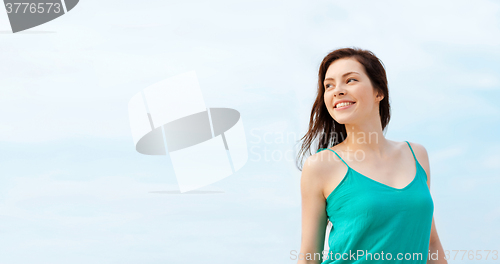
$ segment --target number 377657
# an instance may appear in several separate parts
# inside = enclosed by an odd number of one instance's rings
[[[62,11],[60,3],[7,3],[5,4],[7,11],[7,13],[33,13],[31,14],[38,13],[59,13]]]

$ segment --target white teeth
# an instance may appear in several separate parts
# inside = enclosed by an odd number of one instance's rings
[[[353,102],[341,102],[343,103],[338,103],[336,106],[336,108],[338,108],[353,104]]]

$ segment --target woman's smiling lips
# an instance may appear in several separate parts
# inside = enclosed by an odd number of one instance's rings
[[[345,106],[339,107],[335,107],[334,110],[343,110],[348,108],[354,105],[356,103],[354,102],[350,104]]]

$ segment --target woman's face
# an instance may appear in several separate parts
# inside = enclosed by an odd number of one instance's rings
[[[353,58],[345,58],[334,61],[328,68],[325,76],[324,85],[325,90],[324,97],[325,103],[329,113],[339,124],[349,124],[362,123],[372,118],[379,118],[379,102],[383,99],[383,95],[377,97],[377,92],[373,87],[368,76],[365,71],[363,65]],[[346,105],[339,104],[335,107],[337,103],[345,100],[354,104]]]

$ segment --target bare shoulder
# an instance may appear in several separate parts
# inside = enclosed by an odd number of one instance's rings
[[[412,149],[415,154],[415,156],[419,163],[425,171],[427,175],[427,183],[430,187],[430,165],[428,153],[425,147],[421,144],[413,142],[408,141],[410,144]]]
[[[324,153],[327,151],[321,151],[319,152],[314,154],[308,157],[305,161],[302,171],[302,177],[304,181],[315,181],[313,182],[321,181],[322,178],[327,169],[326,163],[325,160],[327,157],[328,153]]]
[[[412,149],[418,161],[424,168],[424,169],[429,167],[429,160],[428,153],[425,147],[421,144],[413,142],[408,141],[408,143],[410,143]]]
[[[321,161],[321,157],[320,152],[315,154],[308,157],[303,164],[300,183],[302,196],[306,196],[310,197],[312,196],[318,198],[321,193],[322,179],[322,174],[324,170],[324,165]]]
[[[333,190],[339,183],[342,179],[342,176],[346,173],[341,170],[345,167],[333,152],[325,149],[307,158],[307,159],[303,166],[301,184],[311,186],[310,189],[321,196],[325,200],[331,190]]]

